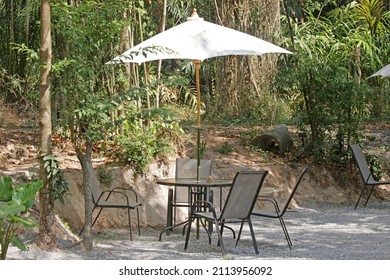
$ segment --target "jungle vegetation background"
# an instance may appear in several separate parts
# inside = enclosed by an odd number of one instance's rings
[[[2,101],[8,104],[17,104],[18,109],[38,121],[40,128],[40,141],[41,179],[46,182],[40,193],[41,209],[41,244],[49,248],[55,246],[55,238],[51,232],[53,201],[57,195],[53,190],[53,169],[58,168],[50,146],[53,136],[71,140],[84,171],[84,183],[87,205],[92,205],[88,189],[92,154],[97,152],[131,164],[138,173],[146,172],[147,163],[171,152],[179,143],[181,135],[195,123],[196,96],[193,62],[179,60],[152,62],[146,64],[106,65],[109,60],[136,44],[162,31],[185,21],[195,6],[199,15],[206,20],[248,33],[292,51],[294,55],[269,54],[259,57],[226,57],[211,59],[201,64],[201,82],[203,122],[223,127],[231,125],[252,126],[257,125],[270,126],[280,124],[294,125],[305,139],[304,154],[318,164],[343,164],[349,143],[361,141],[361,124],[374,121],[388,122],[390,110],[389,82],[385,79],[367,77],[390,62],[390,1],[376,0],[319,0],[239,0],[235,1],[197,0],[188,1],[180,0],[0,0],[0,89]],[[85,239],[87,248],[91,249],[90,228],[86,219]],[[91,216],[91,209],[86,208],[86,217]]]

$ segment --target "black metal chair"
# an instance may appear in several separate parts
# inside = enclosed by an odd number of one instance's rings
[[[131,217],[130,210],[136,209],[137,214],[138,234],[141,235],[140,229],[139,208],[142,204],[138,202],[138,195],[132,188],[117,187],[109,190],[101,191],[100,187],[95,184],[91,184],[91,188],[93,201],[94,205],[93,212],[96,208],[100,208],[99,211],[92,224],[92,228],[93,227],[101,213],[104,208],[112,208],[127,209],[129,229],[130,239],[132,241],[132,234]],[[134,198],[131,201],[129,194]],[[83,228],[80,233],[81,234],[84,228]]]
[[[379,181],[375,179],[367,163],[365,156],[362,151],[359,145],[357,144],[351,144],[350,147],[351,150],[354,158],[359,170],[364,183],[364,185],[359,197],[355,206],[355,210],[356,209],[359,203],[364,191],[365,190],[367,186],[371,186],[371,190],[369,192],[368,196],[364,205],[365,206],[370,198],[372,193],[375,186],[384,185],[389,185],[390,181]]]
[[[280,208],[276,199],[270,196],[259,196],[258,201],[260,201],[269,202],[273,204],[274,210],[269,210],[255,209],[252,211],[252,215],[262,217],[279,219],[282,228],[286,238],[288,245],[291,251],[292,242],[289,236],[286,226],[284,222],[283,217],[292,199],[304,176],[308,169],[308,167],[305,167],[302,171],[297,179],[289,197],[288,198],[283,208]]]
[[[184,251],[188,248],[192,222],[196,219],[202,219],[206,221],[215,224],[216,230],[218,237],[218,243],[221,247],[222,255],[225,255],[225,250],[222,239],[223,230],[227,223],[241,223],[240,234],[244,223],[247,222],[249,226],[255,251],[258,255],[258,249],[257,245],[251,220],[251,214],[261,188],[268,171],[239,171],[236,174],[221,212],[216,212],[214,205],[208,201],[195,201],[192,206],[189,221],[185,242]],[[210,232],[206,230],[209,238],[209,242],[211,245],[211,236]],[[237,247],[238,240],[237,238],[236,245]]]

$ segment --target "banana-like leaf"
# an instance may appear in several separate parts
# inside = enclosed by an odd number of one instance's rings
[[[0,205],[0,219],[2,219],[10,216],[12,217],[26,210],[26,209],[24,205],[18,205],[12,204],[6,203],[8,204]]]
[[[12,194],[13,190],[12,185],[12,181],[11,177],[1,177],[0,180],[0,201],[7,202],[11,200],[12,198]]]
[[[31,201],[31,200],[35,198],[35,196],[38,191],[43,185],[42,181],[36,181],[34,182],[20,185],[15,188],[14,191],[12,199],[14,203],[19,204],[25,205],[28,208],[32,206]]]
[[[24,244],[22,240],[20,240],[18,236],[16,236],[16,235],[12,237],[10,241],[11,241],[11,243],[19,249],[23,251],[27,251],[28,249],[28,247]]]

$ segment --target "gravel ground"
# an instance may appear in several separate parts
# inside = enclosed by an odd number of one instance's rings
[[[284,259],[297,260],[390,260],[390,202],[383,202],[370,200],[366,207],[360,206],[355,210],[353,205],[346,205],[328,204],[320,205],[315,203],[285,213],[285,222],[290,234],[293,244],[292,250],[289,249],[278,220],[255,217],[253,220],[259,251],[257,256],[254,251],[248,227],[244,227],[243,233],[237,247],[234,247],[235,241],[228,230],[224,235],[224,243],[230,259],[245,260],[265,259],[276,260]],[[217,236],[213,234],[212,245],[208,244],[207,234],[201,231],[201,238],[196,241],[194,232],[191,237],[188,250],[184,251],[184,238],[181,234],[181,229],[174,230],[169,236],[163,235],[162,241],[158,241],[159,230],[150,228],[143,228],[140,236],[134,234],[132,242],[128,240],[128,233],[125,229],[121,230],[108,230],[102,233],[95,233],[94,250],[86,253],[82,245],[65,240],[59,240],[58,249],[52,252],[46,252],[38,249],[32,242],[29,246],[30,250],[25,252],[20,251],[14,247],[9,248],[7,259],[32,260],[115,260],[194,260],[221,259],[221,253],[220,248],[216,246]]]

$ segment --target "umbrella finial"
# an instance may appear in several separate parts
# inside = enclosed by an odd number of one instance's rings
[[[197,15],[197,11],[196,8],[193,8],[191,16],[192,17],[188,17],[187,20],[203,20],[203,18],[200,18],[198,14]]]

